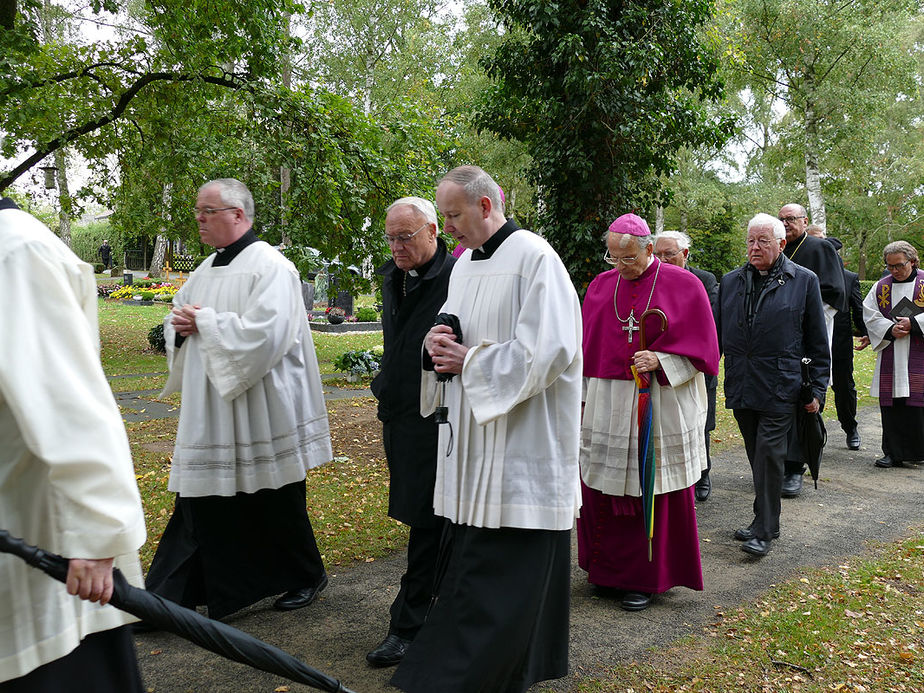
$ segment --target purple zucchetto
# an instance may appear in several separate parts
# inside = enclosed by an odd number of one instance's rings
[[[635,236],[647,236],[651,234],[650,230],[644,219],[632,213],[628,213],[621,216],[611,223],[608,231],[612,233],[625,234]]]

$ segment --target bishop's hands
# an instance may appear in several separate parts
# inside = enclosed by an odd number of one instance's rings
[[[660,362],[657,356],[654,352],[648,350],[636,352],[633,356],[633,364],[639,373],[651,372],[659,368]]]
[[[449,326],[440,324],[431,328],[425,337],[424,346],[433,361],[434,369],[437,373],[446,373],[461,374],[465,358],[469,348],[455,341],[455,335]]]
[[[73,559],[69,560],[66,582],[66,588],[68,593],[93,602],[98,602],[102,605],[106,605],[111,599],[113,592],[113,557],[103,559]]]
[[[173,316],[171,323],[178,334],[185,337],[198,333],[198,329],[196,323],[196,314],[200,306],[187,304],[180,307],[174,307],[172,310]]]

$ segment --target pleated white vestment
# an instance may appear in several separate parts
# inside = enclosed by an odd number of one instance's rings
[[[100,364],[96,284],[91,266],[79,260],[52,232],[30,215],[15,209],[0,210],[0,276],[7,297],[0,312],[0,528],[44,549],[71,558],[98,559],[116,557],[115,564],[134,585],[143,585],[137,550],[145,541],[144,519],[124,424]],[[67,594],[65,586],[9,554],[0,554],[0,682],[17,678],[74,650],[84,637],[138,620],[110,606],[103,607]]]
[[[259,240],[245,247],[230,265],[213,267],[214,253],[204,261],[174,297],[174,306],[199,305],[196,320],[198,332],[188,337],[177,350],[170,313],[163,321],[170,374],[162,395],[182,390],[182,407],[168,489],[186,497],[225,496],[278,488],[304,479],[308,469],[332,460],[328,421],[315,351],[299,284],[299,275],[293,264],[268,244]]]
[[[461,373],[445,386],[449,423],[440,426],[434,512],[456,523],[477,527],[570,530],[581,504],[578,463],[582,367],[580,303],[563,263],[544,239],[523,229],[512,232],[488,259],[472,260],[472,251],[465,251],[455,265],[450,279],[447,300],[440,312],[455,314],[460,318],[464,344],[469,347]],[[424,371],[421,392],[421,415],[433,413],[440,387],[433,371]]]

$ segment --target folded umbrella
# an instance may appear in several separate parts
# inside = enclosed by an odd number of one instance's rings
[[[110,603],[117,608],[140,618],[159,629],[174,633],[204,648],[230,659],[330,693],[353,693],[338,681],[305,664],[282,650],[221,622],[212,620],[155,594],[131,585],[117,568],[113,572],[114,590]],[[21,539],[13,537],[5,530],[0,530],[0,552],[14,554],[62,583],[67,580],[68,559],[27,544]]]
[[[638,455],[641,498],[646,536],[648,540],[648,561],[652,561],[652,542],[654,530],[654,494],[656,461],[652,431],[653,421],[653,407],[650,394],[650,383],[656,372],[639,373],[633,364],[631,370],[639,391],[638,400]],[[644,312],[639,320],[640,332],[640,351],[647,350],[647,340],[645,324],[645,318],[649,316],[659,316],[661,321],[661,331],[667,328],[667,317],[660,309],[649,309]]]
[[[796,422],[800,450],[802,459],[806,462],[813,479],[815,488],[817,488],[820,466],[827,437],[826,429],[820,412],[806,412],[803,405],[810,403],[814,398],[809,371],[811,359],[807,357],[802,359],[801,367],[802,381],[800,393],[800,404]]]

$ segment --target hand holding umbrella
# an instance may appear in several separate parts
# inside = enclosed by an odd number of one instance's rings
[[[134,615],[159,629],[171,632],[225,657],[248,665],[330,693],[353,693],[338,681],[305,664],[278,648],[223,623],[212,620],[152,593],[131,585],[118,569],[113,569],[113,591],[110,603],[121,610]],[[66,582],[69,563],[68,559],[27,544],[21,539],[13,537],[5,530],[0,530],[0,551],[16,555],[60,582]]]

